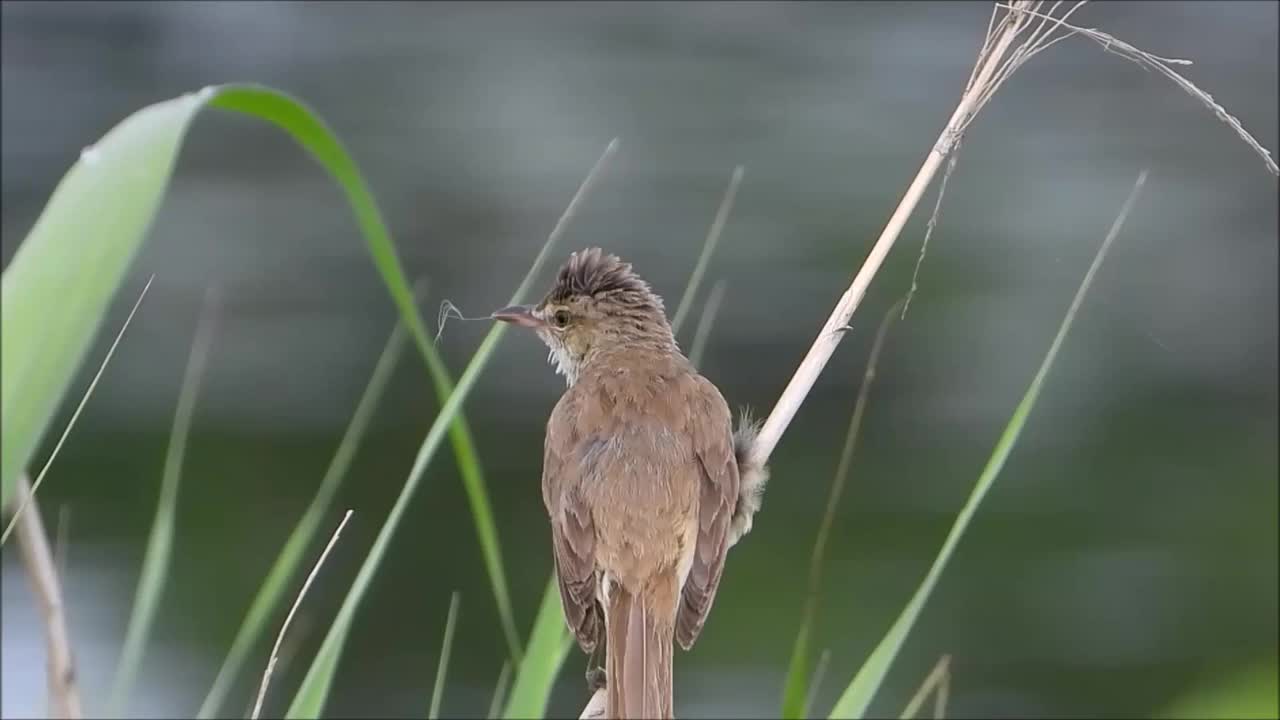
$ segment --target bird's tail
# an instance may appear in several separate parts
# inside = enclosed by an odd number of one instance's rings
[[[733,433],[733,441],[735,457],[738,465],[740,484],[739,496],[736,503],[730,525],[728,544],[730,548],[751,530],[755,513],[760,509],[763,493],[770,474],[768,466],[754,458],[753,450],[761,426],[760,422],[753,420],[749,411],[743,410],[740,416],[738,426]]]
[[[673,718],[673,700],[672,677],[674,619],[676,592],[674,578],[658,577],[654,582],[663,586],[650,588],[651,592],[636,596],[615,582],[609,591],[606,618],[606,668],[607,688],[606,717],[624,720],[663,720]]]

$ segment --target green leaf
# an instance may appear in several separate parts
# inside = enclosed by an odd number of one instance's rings
[[[214,301],[208,292],[200,321],[191,349],[177,404],[164,466],[160,494],[122,652],[109,696],[108,716],[121,716],[136,676],[168,575],[175,528],[175,512],[183,462],[195,403],[211,345]]]
[[[424,359],[441,402],[453,390],[446,368],[430,341],[415,306],[398,257],[375,202],[356,164],[324,123],[302,103],[278,91],[255,85],[214,86],[145,108],[128,117],[84,153],[59,184],[46,207],[3,274],[0,325],[0,420],[0,506],[8,507],[15,475],[29,462],[100,325],[109,304],[143,240],[168,185],[179,149],[192,120],[204,107],[217,107],[269,121],[287,132],[325,168],[344,191],[374,263]],[[451,429],[451,439],[476,526],[502,624],[513,658],[520,653],[497,537],[479,461],[464,418],[458,414]]]
[[[459,597],[455,591],[452,595],[447,616],[441,652],[438,664],[428,715],[428,720],[436,720],[439,716],[439,710],[443,693],[455,627]]]
[[[349,468],[375,409],[384,393],[402,350],[405,338],[403,324],[397,324],[384,347],[316,494],[291,533],[283,549],[276,559],[246,614],[215,680],[198,713],[199,718],[209,718],[216,715],[249,653],[264,630],[272,612],[285,597],[291,581],[302,563],[308,547],[312,542]]]
[[[317,717],[323,709],[341,653],[355,613],[366,592],[427,465],[438,448],[447,427],[461,410],[462,405],[496,347],[506,328],[504,323],[495,323],[468,364],[452,393],[447,397],[422,443],[401,492],[384,522],[316,656],[289,708],[287,718]],[[594,166],[549,237],[520,286],[512,297],[511,304],[519,303],[531,286],[534,278],[580,205],[588,189],[618,143],[614,139]]]
[[[207,97],[192,94],[138,111],[108,133],[97,145],[87,149],[55,188],[50,200],[0,278],[0,448],[0,505],[9,506],[17,473],[30,461],[87,350],[158,206],[169,177],[178,146],[190,120]]]
[[[1000,437],[988,461],[947,536],[926,577],[900,615],[846,688],[833,709],[830,718],[862,718],[875,695],[967,527],[1007,460],[1037,399],[1043,385],[1096,273],[1131,209],[1148,175],[1145,169],[1140,175],[1111,229],[1098,251],[1077,292],[1039,369]]]
[[[558,585],[553,574],[545,589],[531,636],[528,650],[517,671],[514,684],[502,717],[510,719],[540,718],[544,716],[551,689],[571,647],[572,640],[565,624]]]

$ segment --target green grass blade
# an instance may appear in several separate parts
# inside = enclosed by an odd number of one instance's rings
[[[376,407],[381,400],[403,349],[405,337],[404,326],[398,323],[386,343],[328,468],[314,497],[293,530],[255,597],[236,635],[214,682],[196,716],[203,720],[217,714],[255,643],[262,634],[273,611],[284,598],[290,582],[300,567],[307,549],[313,540],[350,466]]]
[[[446,367],[429,338],[404,275],[399,259],[375,201],[355,164],[336,139],[317,118],[296,102],[276,92],[264,88],[242,87],[234,93],[221,94],[212,102],[216,106],[249,114],[268,120],[290,131],[294,138],[316,158],[344,188],[371,255],[425,362],[438,397],[442,403],[455,389]],[[473,516],[486,571],[489,576],[502,628],[513,658],[519,658],[521,651],[500,551],[500,545],[479,457],[463,414],[459,412],[450,427],[450,437],[459,471]]]
[[[726,281],[718,280],[710,292],[697,326],[689,354],[689,360],[694,367],[700,367],[710,335],[711,330],[718,313],[726,288]]]
[[[544,716],[551,689],[570,649],[572,641],[564,621],[558,585],[553,576],[546,586],[532,632],[528,650],[517,671],[515,681],[502,716],[511,719],[540,718]]]
[[[503,705],[511,668],[509,659],[503,663],[498,677],[488,710],[484,717],[491,720],[498,717],[498,714]]]
[[[204,101],[192,94],[138,111],[107,133],[98,144],[86,149],[60,182],[0,279],[0,442],[0,506],[9,507],[16,475],[30,461],[88,348],[161,200],[179,144],[189,121]]]
[[[168,450],[165,461],[159,498],[122,652],[110,692],[108,715],[118,717],[122,715],[128,695],[136,678],[143,653],[168,576],[175,526],[175,514],[182,467],[196,399],[211,345],[215,301],[212,292],[206,294],[205,303],[192,345],[176,408]]]
[[[428,715],[428,720],[436,720],[439,716],[439,710],[444,689],[447,669],[449,661],[455,628],[459,597],[458,592],[452,594],[447,616],[441,652],[438,664]]]
[[[323,708],[342,649],[355,613],[384,555],[397,526],[429,462],[438,448],[444,433],[455,417],[493,352],[506,329],[505,324],[496,323],[482,342],[461,376],[453,392],[447,397],[422,443],[400,494],[394,504],[305,677],[287,713],[288,718],[317,717]],[[549,237],[511,301],[514,305],[521,301],[570,220],[576,212],[590,187],[618,143],[614,139],[594,166]]]
[[[1038,371],[1001,435],[987,463],[955,521],[942,547],[924,580],[900,615],[849,684],[831,712],[831,718],[862,718],[866,711],[968,525],[1010,454],[1027,419],[1094,277],[1144,185],[1148,172],[1144,170],[1140,176],[1098,251],[1079,288]]]
[[[810,561],[808,590],[800,627],[786,675],[781,712],[783,719],[801,718],[806,716],[811,683],[808,665],[809,643],[817,607],[821,584],[821,575],[826,546],[851,465],[871,387],[874,381],[879,358],[889,329],[903,301],[899,300],[887,310],[879,326],[868,357],[866,369],[855,403],[837,467],[829,493],[826,508],[815,539]]]
[[[732,208],[744,171],[743,166],[737,166],[734,170],[720,206],[706,237],[702,251],[689,280],[671,323],[673,335],[677,335],[691,307],[702,277],[704,274]]]
[[[25,494],[23,502],[19,504],[0,538],[0,545],[4,544],[13,530],[22,514],[33,501],[48,472],[102,376],[114,353],[142,303],[154,279],[154,274],[147,281],[100,364],[98,369],[82,395],[77,406],[50,454],[31,486],[30,492]]]

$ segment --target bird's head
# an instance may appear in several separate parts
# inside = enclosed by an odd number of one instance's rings
[[[632,269],[631,265],[614,255],[606,255],[598,247],[572,253],[558,273],[554,285],[540,303],[530,306],[512,306],[493,312],[492,318],[534,330],[550,350],[550,360],[572,385],[583,366],[597,356],[614,351],[640,350],[675,351],[675,345],[662,300]]]

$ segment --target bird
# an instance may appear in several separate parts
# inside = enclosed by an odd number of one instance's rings
[[[721,582],[727,551],[750,531],[770,470],[752,457],[751,447],[760,427],[744,412],[735,430],[730,408],[716,385],[699,373],[678,347],[661,298],[629,263],[594,246],[569,255],[544,298],[535,305],[515,305],[495,311],[490,318],[534,331],[549,350],[548,360],[567,383],[547,422],[543,452],[542,498],[550,523],[555,569],[565,620],[581,649],[591,657],[603,639],[605,648],[605,714],[611,718],[673,718],[674,705],[672,685],[673,641],[688,651],[701,633]]]

